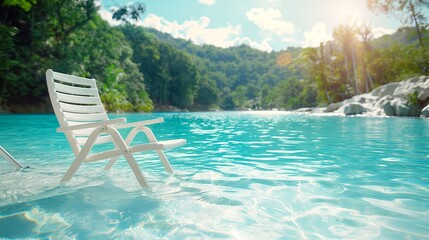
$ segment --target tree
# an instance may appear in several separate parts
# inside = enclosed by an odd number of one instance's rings
[[[243,108],[246,101],[248,100],[246,96],[247,92],[247,87],[242,85],[243,86],[238,86],[231,94],[232,97],[234,102],[238,108]]]
[[[265,83],[261,90],[260,95],[260,103],[262,108],[265,109],[271,109],[274,107],[275,101],[276,95],[275,97],[275,92],[272,87]]]
[[[133,107],[131,103],[127,99],[128,95],[125,88],[125,85],[121,83],[121,79],[125,75],[122,69],[117,68],[113,65],[111,65],[105,69],[105,76],[104,81],[101,85],[101,92],[100,97],[103,103],[103,104],[107,111],[121,112],[123,111],[127,112],[132,111]]]
[[[132,4],[128,4],[119,8],[113,13],[112,18],[116,20],[125,22],[126,24],[130,24],[130,19],[135,21],[136,22],[140,19],[140,15],[144,14],[146,10],[146,8],[144,4],[140,3],[134,3]]]
[[[359,94],[359,85],[357,76],[356,63],[355,44],[356,46],[356,27],[353,25],[341,25],[334,29],[333,35],[335,40],[339,43],[342,49],[344,55],[345,71],[346,69],[347,78],[352,86],[354,81],[354,86],[355,94]],[[352,60],[352,77],[350,71],[349,61],[350,57]]]
[[[374,11],[381,11],[382,13],[391,14],[402,13],[401,20],[404,24],[410,24],[414,23],[417,33],[419,41],[420,47],[424,49],[424,45],[422,37],[422,29],[426,26],[427,22],[426,16],[424,15],[425,9],[429,8],[429,0],[367,0],[367,4],[369,8]]]
[[[9,7],[16,6],[24,10],[25,11],[29,11],[34,4],[36,4],[36,0],[4,0],[3,5]]]
[[[279,83],[276,87],[277,103],[276,105],[282,108],[289,109],[296,109],[306,107],[311,107],[315,106],[317,95],[316,89],[314,88],[312,84],[308,83],[304,83],[302,80],[298,80],[295,76],[291,78],[283,81]]]
[[[359,28],[359,33],[362,43],[362,75],[365,80],[365,91],[368,92],[373,88],[373,80],[370,72],[368,67],[369,57],[369,56],[371,49],[370,41],[373,39],[372,28],[372,26],[367,22],[363,22]]]
[[[71,1],[65,0],[46,0],[42,1],[28,0],[7,0],[0,3],[0,24],[5,27],[1,27],[1,40],[5,42],[4,44],[10,44],[10,37],[12,37],[13,48],[4,49],[0,49],[0,53],[2,60],[6,59],[8,63],[3,67],[7,68],[7,74],[1,76],[2,93],[0,97],[2,102],[10,106],[10,103],[23,104],[30,102],[34,104],[44,104],[47,93],[44,77],[43,69],[51,68],[60,61],[68,58],[64,55],[69,37],[84,26],[95,17],[97,8],[92,0]]]
[[[0,108],[6,108],[6,99],[8,96],[7,90],[8,86],[7,87],[8,82],[7,80],[11,78],[10,74],[10,70],[13,66],[17,65],[16,61],[11,60],[13,59],[15,45],[13,41],[13,38],[16,33],[15,29],[6,25],[0,23],[0,70]]]
[[[136,63],[140,64],[139,69],[144,75],[149,94],[156,104],[163,105],[172,105],[181,108],[191,108],[197,95],[199,74],[196,66],[190,56],[186,53],[164,42],[158,40],[144,29],[129,24],[121,28],[134,50],[133,59]]]
[[[181,52],[176,52],[166,58],[166,61],[170,61],[168,65],[170,76],[171,81],[167,88],[169,93],[169,103],[182,109],[189,108],[193,105],[194,99],[196,97],[197,89],[196,87],[198,83],[199,76],[195,66],[191,60],[188,54]]]
[[[198,91],[197,96],[195,100],[198,104],[202,104],[204,106],[211,107],[209,106],[216,107],[219,101],[219,90],[216,85],[216,83],[214,80],[205,78],[202,78],[200,82]]]
[[[326,59],[325,57],[323,43],[321,43],[319,48],[307,48],[303,49],[300,56],[303,62],[305,68],[306,68],[311,79],[314,79],[319,91],[319,98],[321,102],[325,102],[332,103],[333,100],[328,86],[328,78],[327,74],[328,70],[328,66],[326,63]]]

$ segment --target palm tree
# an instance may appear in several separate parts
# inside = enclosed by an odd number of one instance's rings
[[[334,39],[340,44],[344,55],[345,69],[347,78],[351,85],[355,84],[355,94],[359,94],[359,87],[356,68],[356,61],[355,46],[357,41],[356,38],[356,33],[357,33],[355,25],[341,25],[334,29],[333,35]],[[349,64],[349,60],[351,57],[352,63],[352,71],[353,77],[351,76]]]
[[[324,93],[324,98],[329,102],[327,103],[332,103],[332,98],[329,93],[328,88],[328,78],[327,71],[329,66],[326,63],[324,55],[324,50],[323,43],[320,43],[320,48],[306,48],[302,50],[300,57],[304,62],[306,66],[309,70],[310,75],[316,79],[319,90]]]
[[[371,47],[369,43],[369,41],[373,39],[372,27],[370,23],[364,21],[361,26],[360,25],[359,32],[360,38],[362,42],[362,52],[363,56],[362,61],[363,65],[362,69],[363,77],[365,80],[365,88],[366,92],[369,92],[373,87],[373,80],[368,67],[368,57],[370,50],[371,52]]]

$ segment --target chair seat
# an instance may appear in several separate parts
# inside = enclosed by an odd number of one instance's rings
[[[95,144],[102,144],[112,142],[114,141],[112,137],[110,136],[99,136],[94,143]],[[88,138],[86,137],[78,137],[80,138],[76,138],[77,143],[81,146],[85,145],[86,142]]]
[[[168,140],[151,143],[140,144],[130,147],[130,151],[133,153],[135,152],[139,152],[151,150],[162,150],[169,149],[177,147],[179,147],[186,144],[186,139],[176,139],[172,140]],[[116,150],[111,150],[93,154],[88,155],[88,156],[85,160],[85,162],[92,162],[112,157],[121,155],[122,151],[118,149],[114,149]]]
[[[157,143],[163,145],[163,149],[169,149],[179,147],[186,144],[186,139],[176,139],[172,140],[168,140],[160,141]]]

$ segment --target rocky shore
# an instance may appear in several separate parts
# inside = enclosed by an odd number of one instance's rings
[[[379,87],[368,93],[357,95],[341,102],[331,104],[324,108],[306,109],[301,109],[297,112],[326,113],[337,115],[344,115],[387,116],[416,117],[429,117],[429,76],[418,77],[412,78],[399,82],[390,83]]]

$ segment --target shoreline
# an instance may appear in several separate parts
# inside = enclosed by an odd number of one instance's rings
[[[238,109],[232,110],[195,108],[190,110],[186,109],[182,109],[169,105],[155,105],[153,111],[147,113],[176,112],[202,112],[249,111],[270,111],[274,112],[279,111],[303,114],[342,116],[384,117],[394,116],[397,117],[429,117],[429,76],[421,76],[412,78],[399,82],[389,83],[376,88],[370,92],[354,96],[341,102],[333,103],[325,107],[304,108],[293,110],[280,110],[276,108],[270,109]],[[50,114],[54,112],[49,106],[48,101],[28,105],[18,104],[9,106],[9,110],[0,108],[0,114]],[[132,113],[140,113],[138,112],[129,112]]]

